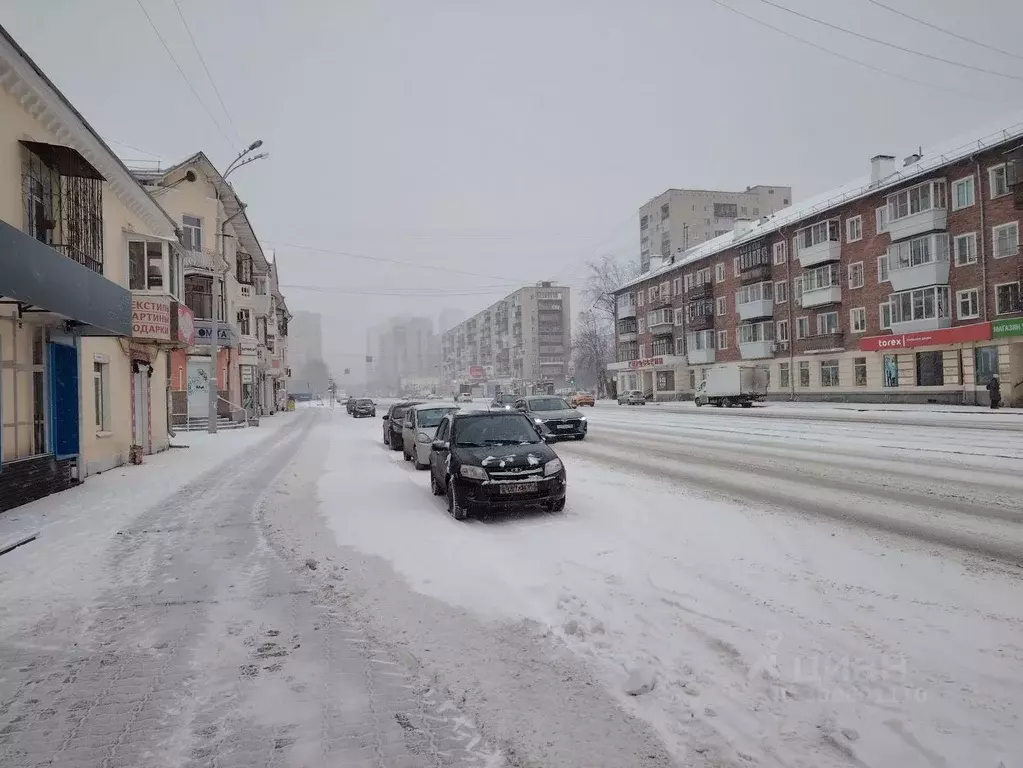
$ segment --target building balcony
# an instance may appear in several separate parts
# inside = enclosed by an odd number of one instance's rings
[[[697,315],[686,319],[686,328],[693,332],[709,330],[714,328],[714,315]]]
[[[893,268],[890,261],[889,266],[889,277],[893,292],[899,292],[934,285],[945,285],[949,283],[950,264],[947,258],[914,266]]]
[[[933,208],[893,221],[889,221],[888,232],[892,241],[896,241],[905,239],[930,232],[947,230],[947,210],[943,208]]]
[[[837,332],[820,334],[806,338],[803,343],[804,352],[808,353],[829,352],[844,349],[844,333],[840,331]]]
[[[772,358],[774,355],[774,347],[775,343],[772,339],[762,341],[739,343],[740,354],[742,359],[753,359]]]
[[[632,332],[618,333],[618,342],[633,342],[637,340],[637,332],[633,331]]]
[[[706,282],[692,285],[686,295],[686,301],[694,301],[713,298],[714,291],[712,282]]]
[[[188,270],[199,270],[212,273],[216,270],[220,259],[217,253],[212,248],[205,248],[199,251],[193,250],[187,250],[184,252],[183,269]]]
[[[247,308],[253,311],[257,315],[269,315],[270,311],[270,298],[269,294],[259,294],[255,293],[253,286],[245,284],[239,284],[236,299],[236,303],[239,308]]]
[[[800,248],[798,254],[799,262],[801,267],[805,268],[840,260],[841,256],[841,242],[836,240],[827,240],[811,246]]]
[[[809,308],[842,302],[841,301],[841,287],[837,285],[833,285],[808,291],[804,290],[799,300],[799,305],[803,308]]]
[[[742,285],[771,280],[772,275],[772,271],[770,263],[765,263],[756,265],[741,271],[739,277]]]
[[[694,350],[687,350],[686,357],[689,365],[694,365],[713,364],[715,361],[715,350],[711,348]]]
[[[754,301],[738,304],[738,312],[741,320],[745,321],[769,317],[773,316],[773,299],[762,299]]]
[[[669,320],[653,323],[648,326],[648,332],[654,335],[672,334],[674,327],[673,320],[669,318]]]
[[[900,322],[892,322],[891,328],[893,335],[898,335],[937,330],[948,328],[951,326],[951,317],[933,317],[930,318]]]

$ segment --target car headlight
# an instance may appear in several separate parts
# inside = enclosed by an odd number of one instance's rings
[[[556,474],[562,470],[563,466],[562,462],[558,457],[547,462],[544,466],[544,470],[543,472],[544,476],[548,476]]]
[[[588,418],[584,416],[580,416],[580,420],[585,422],[587,419]]]
[[[479,480],[486,480],[488,477],[486,472],[482,467],[467,465],[462,465],[460,468],[460,474],[464,477]]]
[[[418,442],[422,443],[426,443],[431,442],[430,436],[423,432],[419,432],[416,438]]]
[[[538,418],[536,418],[535,417],[534,422],[539,425],[544,423],[542,419]]]

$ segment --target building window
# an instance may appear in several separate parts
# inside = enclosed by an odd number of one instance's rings
[[[786,362],[779,364],[779,387],[783,389],[791,387],[791,364]]]
[[[649,216],[645,215],[641,217],[641,230],[644,230],[648,228],[648,222]]]
[[[953,182],[953,211],[972,206],[975,202],[974,177],[970,176]]]
[[[242,309],[237,312],[237,322],[240,334],[246,336],[251,335],[251,320],[250,311],[247,309]]]
[[[684,312],[684,308],[676,308],[674,311],[674,325],[679,326],[683,325]]]
[[[898,355],[885,355],[883,358],[883,385],[886,387],[899,387],[899,378]]]
[[[736,300],[737,304],[747,304],[767,300],[771,300],[773,295],[773,284],[769,282],[761,282],[741,287],[736,296]]]
[[[988,169],[989,177],[990,197],[993,199],[1007,195],[1009,191],[1007,175],[1007,164],[1002,164]]]
[[[876,209],[875,216],[877,234],[881,234],[888,231],[888,215],[886,206],[883,206]]]
[[[878,283],[883,283],[889,281],[889,264],[887,252],[884,256],[878,257],[877,264],[877,269]]]
[[[846,238],[849,243],[860,241],[862,238],[862,216],[856,216],[846,220]]]
[[[723,350],[727,349],[728,343],[727,345],[728,334],[726,330],[722,330],[717,332],[717,350]]]
[[[638,320],[637,325],[638,329],[638,333],[641,334],[645,333],[646,329],[646,319],[641,316]]]
[[[954,262],[957,267],[977,263],[977,238],[976,233],[969,233],[954,237]]]
[[[780,342],[789,342],[789,335],[788,320],[782,320],[777,322],[776,327],[776,340]]]
[[[803,250],[825,242],[841,242],[839,220],[835,219],[818,223],[800,230],[796,232],[797,250]]]
[[[786,244],[784,240],[773,244],[773,261],[775,265],[780,265],[785,263],[787,258],[786,251]]]
[[[1001,225],[992,227],[992,238],[993,256],[995,259],[1015,255],[1019,252],[1019,227],[1018,222],[1012,222]]]
[[[903,323],[913,321],[950,317],[949,298],[949,286],[935,286],[892,294],[890,298],[892,323]]]
[[[670,211],[668,202],[661,205],[661,217],[662,221],[667,220],[669,216]]]
[[[978,318],[980,316],[979,301],[979,289],[974,288],[965,290],[957,291],[957,297],[958,319],[962,320]]]
[[[718,297],[716,300],[716,314],[719,316],[725,316],[727,312],[727,297]]]
[[[806,316],[796,318],[797,327],[796,328],[796,339],[799,340],[808,338],[810,334],[809,318]]]
[[[647,298],[649,302],[653,303],[658,297],[658,286],[654,285],[647,288]]]
[[[662,236],[660,252],[662,257],[667,258],[670,254],[670,237],[666,235]]]
[[[993,376],[998,374],[999,370],[998,346],[988,346],[975,348],[975,385],[986,385]]]
[[[931,352],[921,352],[916,354],[916,386],[944,386],[944,373],[943,354],[940,350]]]
[[[821,361],[820,365],[821,377],[821,387],[835,387],[839,386],[839,361],[835,359]]]
[[[636,305],[640,307],[644,306],[645,300],[645,295],[641,288],[636,295]]]
[[[209,276],[191,274],[184,277],[184,283],[185,303],[192,311],[197,319],[212,319],[213,295],[213,278]],[[220,289],[217,313],[217,319],[223,322],[225,314],[225,300],[224,291]]]
[[[1001,284],[995,286],[996,303],[996,314],[1000,315],[1020,312],[1022,308],[1020,300],[1020,285],[1018,281],[1013,283]]]
[[[798,365],[799,383],[799,387],[810,387],[810,366],[809,361],[799,361]]]
[[[839,268],[837,264],[829,264],[806,271],[801,277],[802,293],[810,291],[825,289],[831,287],[838,286],[840,278]]]
[[[639,344],[638,347],[638,359],[646,359],[647,355],[646,350],[647,349],[645,344]]]
[[[867,386],[867,361],[865,357],[857,357],[853,359],[854,381],[854,386]]]
[[[689,368],[689,388],[695,390],[696,388],[696,368]]]
[[[864,307],[850,309],[850,327],[853,333],[864,333],[866,330],[866,311]]]
[[[778,304],[782,304],[787,303],[788,299],[787,292],[788,284],[784,281],[777,281],[774,289],[775,297],[775,302]]]
[[[850,264],[848,273],[849,277],[849,289],[855,289],[862,288],[865,282],[864,269],[864,265],[862,261]]]
[[[253,283],[253,261],[250,255],[241,253],[237,255],[236,268],[236,278],[239,283],[250,285]]]
[[[741,324],[737,330],[737,339],[740,344],[745,344],[769,341],[774,341],[774,335],[775,327],[773,322],[769,321],[755,323]]]
[[[109,431],[110,424],[107,404],[109,400],[109,363],[94,362],[93,371],[94,407],[95,411],[95,428],[97,432],[104,432]]]
[[[203,234],[202,219],[198,217],[189,215],[182,215],[182,243],[187,250],[198,252],[203,250]]]
[[[819,336],[835,334],[840,333],[838,312],[826,312],[817,315],[817,332]]]
[[[672,281],[673,291],[673,295],[676,296],[682,295],[681,278],[676,278]]]
[[[879,326],[881,330],[891,330],[891,306],[889,300],[879,304]]]
[[[690,351],[698,351],[713,350],[715,343],[715,333],[711,330],[688,334],[687,339],[688,347]]]
[[[941,180],[925,182],[888,196],[888,223],[894,222],[929,210],[945,208],[945,182]]]
[[[684,339],[681,337],[677,337],[675,340],[675,354],[678,356],[682,356],[685,354],[685,350]]]
[[[733,260],[733,276],[738,277],[740,273],[740,258],[736,256]]]
[[[722,262],[715,265],[715,279],[717,283],[722,283],[725,279],[725,266]]]
[[[164,290],[163,269],[163,243],[158,241],[148,241],[128,240],[129,290]]]

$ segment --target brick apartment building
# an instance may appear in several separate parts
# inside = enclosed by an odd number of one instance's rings
[[[985,384],[998,373],[1004,403],[1023,406],[1023,305],[1020,294],[1023,273],[1018,232],[1023,211],[1023,123],[980,138],[952,143],[948,150],[907,157],[899,168],[891,155],[872,158],[870,176],[755,221],[736,220],[733,231],[658,264],[617,292],[617,372],[619,389],[640,389],[659,400],[691,397],[711,364],[766,364],[770,373],[769,397],[778,399],[966,403],[988,404]]]

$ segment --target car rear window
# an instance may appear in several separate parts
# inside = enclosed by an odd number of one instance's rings
[[[421,409],[418,414],[419,427],[430,428],[437,427],[445,414],[459,410],[451,407],[442,407],[444,408]]]
[[[563,399],[556,397],[544,397],[530,400],[530,409],[536,411],[545,411],[568,410],[572,407]]]

